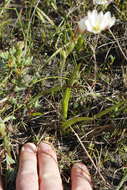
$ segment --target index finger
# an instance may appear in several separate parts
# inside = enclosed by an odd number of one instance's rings
[[[94,189],[92,187],[91,177],[87,168],[84,164],[80,163],[76,163],[72,168],[71,174],[72,186],[72,190],[90,190]]]

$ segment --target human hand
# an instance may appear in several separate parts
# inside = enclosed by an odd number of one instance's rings
[[[19,162],[19,167],[16,182],[16,190],[63,190],[62,182],[59,171],[58,167],[56,154],[55,152],[49,144],[45,143],[41,142],[37,148],[33,143],[28,143],[23,146],[21,150]],[[91,182],[91,178],[89,173],[88,170],[84,164],[78,163],[72,167],[71,173],[72,189],[73,190],[92,190]],[[4,190],[3,189],[1,185],[0,190]]]

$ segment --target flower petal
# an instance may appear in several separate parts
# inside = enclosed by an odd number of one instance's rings
[[[82,18],[78,23],[78,26],[80,31],[83,32],[86,30],[86,26],[85,23],[86,17]]]
[[[96,9],[92,10],[94,11],[88,11],[88,12],[87,16],[80,20],[78,23],[79,28],[81,31],[82,33],[84,30],[88,30],[89,32],[93,32],[95,34],[100,33],[100,32],[113,26],[115,22],[115,17],[112,17],[110,12],[109,11],[104,14],[102,11],[98,13]]]
[[[92,32],[92,26],[89,20],[87,19],[85,22],[85,23],[87,30],[87,31]]]

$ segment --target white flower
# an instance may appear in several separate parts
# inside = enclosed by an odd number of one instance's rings
[[[104,5],[108,5],[112,2],[114,1],[112,0],[93,0],[93,4]]]
[[[106,12],[104,15],[102,11],[98,13],[97,10],[92,10],[94,11],[88,11],[88,12],[87,16],[81,19],[78,23],[79,31],[82,33],[86,30],[90,32],[94,32],[92,33],[97,34],[106,29],[108,29],[114,25],[116,19],[114,18],[116,17],[111,17],[111,13],[110,12]]]

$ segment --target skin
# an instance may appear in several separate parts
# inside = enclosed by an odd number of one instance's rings
[[[58,167],[56,154],[52,147],[48,144],[41,142],[37,148],[33,143],[28,143],[23,146],[21,150],[19,162],[19,167],[17,176],[16,181],[16,190],[63,190],[62,180],[61,179]],[[72,168],[71,173],[71,177],[72,185],[71,190],[92,190],[91,179],[89,172],[87,168],[84,164],[80,163],[76,163]],[[0,190],[3,190],[1,178],[0,179]]]

